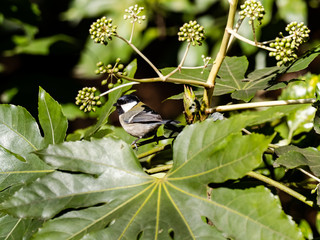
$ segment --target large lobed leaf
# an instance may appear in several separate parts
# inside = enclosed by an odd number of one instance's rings
[[[174,144],[174,167],[164,178],[157,178],[146,174],[141,167],[133,151],[129,145],[120,140],[109,138],[90,141],[72,142],[54,145],[37,152],[43,160],[59,170],[41,178],[18,192],[10,199],[1,204],[2,211],[21,217],[54,218],[47,221],[35,236],[35,239],[78,239],[82,237],[86,239],[134,239],[140,235],[144,239],[170,239],[169,234],[174,235],[174,239],[224,239],[229,237],[239,239],[302,239],[297,227],[281,210],[279,201],[264,187],[241,190],[234,190],[222,188],[212,190],[211,197],[207,196],[207,183],[218,182],[242,177],[261,163],[261,157],[271,139],[257,134],[242,136],[239,132],[246,124],[246,117],[237,116],[225,121],[214,122],[210,120],[185,128]],[[214,224],[214,228],[204,221],[204,216]],[[63,211],[62,215],[54,217]]]
[[[30,239],[40,226],[42,225],[43,221],[40,220],[28,219],[15,218],[7,215],[3,216],[0,215],[0,239]]]
[[[24,108],[10,105],[0,105],[0,189],[1,193],[0,197],[0,201],[2,201],[14,193],[17,189],[43,175],[54,170],[32,153],[50,144],[61,143],[64,139],[67,127],[67,120],[63,114],[61,107],[53,98],[41,88],[39,90],[39,120],[44,133],[44,138],[41,136],[39,128],[35,120]]]
[[[218,73],[215,84],[214,95],[217,96],[230,93],[232,98],[249,102],[258,90],[273,90],[285,87],[285,83],[275,81],[279,76],[287,72],[294,72],[302,70],[308,67],[308,66],[320,53],[320,46],[307,52],[290,65],[286,67],[269,67],[261,69],[258,69],[248,74],[247,73],[249,62],[245,56],[237,57],[225,57],[224,61],[223,61]],[[202,69],[196,68],[198,69],[182,69],[174,74],[172,77],[182,79],[190,79],[205,82],[209,76],[210,68]],[[161,69],[162,73],[165,75],[176,69],[172,67]]]
[[[44,145],[43,139],[40,133],[39,127],[33,117],[23,108],[18,106],[8,105],[0,105],[0,145],[4,148],[14,153],[19,154],[25,156],[31,152],[42,148]]]
[[[246,75],[247,69],[249,64],[247,58],[244,56],[240,57],[226,57],[224,60],[218,73],[219,78],[216,79],[216,85],[214,95],[222,95],[228,93],[232,93],[232,98],[246,101],[250,101],[258,90],[266,90],[279,83],[273,80],[283,71],[283,68],[276,67],[272,67],[261,69],[256,70],[252,72],[247,76]]]
[[[21,107],[9,105],[0,105],[0,193],[0,201],[4,200],[22,186],[40,176],[45,172],[50,171],[48,166],[36,156],[30,153],[37,150],[40,149],[44,146],[44,141],[37,124],[33,117],[23,108]]]

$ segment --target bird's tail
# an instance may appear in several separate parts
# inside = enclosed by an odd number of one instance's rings
[[[164,127],[164,129],[168,130],[172,131],[171,132],[169,137],[172,137],[178,134],[183,130],[184,126],[180,125],[177,125],[181,122],[174,120],[165,120]]]

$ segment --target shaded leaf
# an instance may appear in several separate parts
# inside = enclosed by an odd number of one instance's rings
[[[278,82],[273,81],[281,72],[284,69],[277,67],[273,67],[255,70],[255,71],[250,73],[247,77],[245,76],[248,66],[248,62],[246,56],[240,57],[226,57],[222,64],[220,69],[218,73],[219,78],[216,79],[216,85],[214,93],[217,96],[229,93],[231,93],[233,98],[246,101],[250,101],[258,90],[266,90]],[[278,87],[283,87],[283,85],[278,85]]]
[[[40,135],[40,131],[36,122],[33,118],[24,108],[10,105],[0,105],[0,192],[1,190],[0,201],[2,201],[14,193],[16,190],[40,176],[49,171],[50,168],[37,157],[30,153],[44,147],[42,135]]]
[[[68,122],[62,111],[62,107],[43,89],[40,86],[39,91],[38,107],[39,115],[39,121],[41,125],[42,129],[44,133],[44,140],[46,145],[51,144],[57,144],[63,142],[64,138],[65,138],[68,125]]]
[[[276,149],[276,153],[279,157],[275,162],[275,166],[280,166],[278,165],[284,166],[290,169],[302,166],[308,166],[313,173],[317,176],[320,176],[320,168],[319,164],[320,160],[320,153],[317,149],[309,147],[310,148],[299,148],[295,146],[291,145],[289,146],[284,146]]]
[[[299,71],[304,69],[308,67],[311,62],[318,56],[319,56],[320,52],[320,48],[319,46],[315,48],[308,51],[302,56],[297,59],[293,64],[289,66],[287,71],[288,73],[293,72]]]
[[[15,49],[9,51],[8,50],[6,54],[10,56],[10,55],[23,54],[44,55],[48,55],[50,51],[50,47],[55,43],[60,41],[65,42],[71,44],[75,44],[75,39],[69,36],[61,34],[59,34],[52,36],[43,38],[35,39],[29,42],[27,42],[24,44],[17,45]]]
[[[206,82],[207,79],[209,75],[210,71],[212,65],[208,65],[208,67],[204,69],[200,68],[194,69],[186,69],[184,68],[172,75],[171,78],[186,79],[194,80],[202,82]],[[170,73],[177,68],[174,67],[169,67],[161,69],[161,73],[164,75],[166,75]]]

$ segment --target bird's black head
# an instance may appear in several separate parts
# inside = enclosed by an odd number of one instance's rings
[[[139,98],[134,95],[123,95],[125,96],[120,97],[115,104],[112,104],[117,107],[118,114],[121,114],[129,110],[138,103],[140,102]]]

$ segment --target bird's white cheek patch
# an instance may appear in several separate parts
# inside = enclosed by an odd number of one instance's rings
[[[124,112],[127,112],[133,108],[137,103],[135,100],[134,102],[132,102],[121,105],[121,109],[122,108]]]

